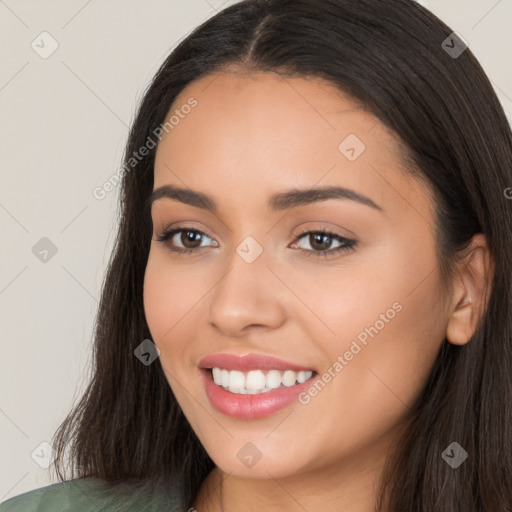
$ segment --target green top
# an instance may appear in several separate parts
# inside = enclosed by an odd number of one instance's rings
[[[44,487],[29,491],[0,503],[0,512],[124,512],[172,512],[176,511],[186,512],[187,508],[182,502],[181,494],[176,487],[165,492],[152,492],[140,486],[122,484],[114,486],[95,478],[85,478],[56,483]]]

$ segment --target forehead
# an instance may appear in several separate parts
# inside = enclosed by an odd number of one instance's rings
[[[335,185],[349,186],[369,196],[379,205],[398,199],[396,195],[409,196],[419,204],[426,191],[421,184],[406,175],[400,155],[400,139],[372,114],[332,84],[318,78],[282,77],[274,73],[234,71],[208,75],[188,85],[175,100],[167,117],[176,114],[180,120],[163,137],[158,147],[155,162],[155,188],[169,183],[198,190],[210,189],[221,199],[225,197],[242,206],[247,197],[260,197],[262,204],[274,192],[295,186],[299,188]],[[191,109],[182,107],[195,99],[196,105]]]

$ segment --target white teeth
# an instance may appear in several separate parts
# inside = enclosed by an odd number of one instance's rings
[[[282,384],[287,387],[291,387],[291,386],[295,385],[297,376],[296,372],[292,371],[285,371],[282,378]]]
[[[266,380],[265,376],[262,371],[258,370],[248,372],[245,385],[246,389],[253,391],[262,390],[266,385]]]
[[[274,389],[280,387],[281,385],[281,372],[277,370],[271,370],[267,373],[266,378],[266,387],[270,389]]]
[[[228,370],[215,367],[212,370],[213,381],[218,385],[233,393],[246,394],[254,394],[263,393],[283,386],[288,387],[294,386],[297,383],[302,383],[311,378],[313,373],[312,371],[301,371],[297,372],[289,370],[282,372],[278,370],[270,370],[266,372],[259,370],[252,370],[248,372],[243,372],[235,370]]]
[[[245,388],[245,384],[246,378],[244,372],[234,370],[229,372],[229,388],[234,389],[241,389]]]
[[[212,374],[214,381],[216,384],[220,384],[221,382],[221,378],[222,370],[219,368],[212,368]]]
[[[226,388],[229,387],[229,379],[230,381],[229,375],[229,371],[224,369],[221,370],[220,382],[218,382],[216,381],[217,384],[221,385]]]

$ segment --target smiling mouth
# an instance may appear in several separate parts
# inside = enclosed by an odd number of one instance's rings
[[[237,394],[255,394],[266,393],[279,388],[289,388],[305,382],[315,376],[317,372],[309,370],[307,371],[279,370],[275,369],[265,370],[252,370],[244,372],[237,370],[230,370],[218,367],[214,367],[208,370],[208,371],[215,384],[225,390]]]

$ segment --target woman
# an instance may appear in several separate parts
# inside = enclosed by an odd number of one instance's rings
[[[95,339],[95,374],[83,398],[56,433],[57,471],[62,482],[8,500],[0,510],[91,510],[298,510],[506,512],[512,510],[512,453],[511,236],[512,137],[506,117],[486,76],[465,42],[431,13],[409,0],[246,0],[223,10],[182,41],[159,69],[141,104],[128,141],[122,180],[122,218],[101,301]],[[64,454],[69,449],[72,480],[66,481]]]

